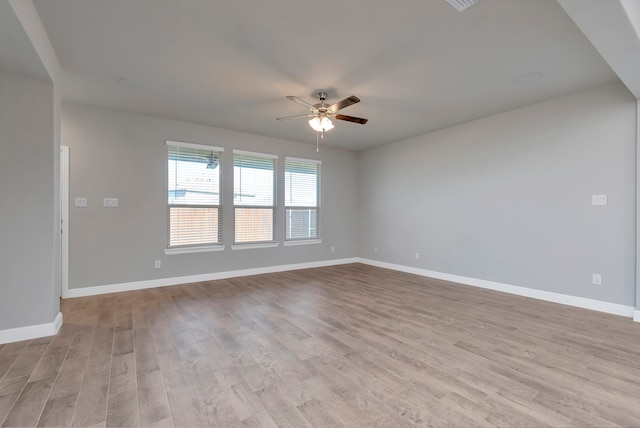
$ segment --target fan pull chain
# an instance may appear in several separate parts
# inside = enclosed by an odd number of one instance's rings
[[[316,132],[317,148],[317,152],[319,152],[319,138],[322,139],[324,139],[324,134],[325,130],[326,129],[322,128],[322,132]]]

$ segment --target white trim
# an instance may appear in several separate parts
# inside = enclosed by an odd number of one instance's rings
[[[167,146],[183,147],[186,148],[198,149],[214,151],[223,152],[224,148],[199,144],[190,143],[167,140],[166,143]]]
[[[208,252],[223,251],[226,247],[223,245],[218,245],[214,246],[204,246],[186,247],[168,248],[163,251],[167,255],[183,254]]]
[[[322,243],[322,239],[307,239],[303,240],[294,240],[284,241],[283,245],[286,246],[306,245],[315,244],[320,244]]]
[[[285,159],[285,161],[289,160],[293,161],[302,162],[306,162],[316,164],[322,164],[322,161],[320,160],[312,159],[298,158],[294,157],[290,157],[286,156]]]
[[[456,275],[389,263],[363,258],[359,258],[359,262],[370,265],[404,272],[437,279],[503,292],[571,306],[603,312],[621,316],[632,317],[634,314],[634,307],[569,295],[523,287]]]
[[[54,334],[57,334],[59,330],[63,324],[63,316],[62,312],[58,312],[58,313],[54,319]]]
[[[260,157],[272,159],[278,159],[279,155],[261,153],[234,149],[233,152],[234,155],[246,155]]]
[[[187,276],[166,278],[73,289],[68,290],[62,298],[73,298],[136,290],[223,279],[312,268],[331,266],[354,263],[361,263],[437,279],[533,298],[546,301],[628,317],[633,317],[634,321],[640,322],[640,311],[633,307],[590,299],[556,293],[461,276],[405,266],[363,258],[353,258],[337,259],[303,263],[255,268]],[[11,334],[9,330],[0,331],[0,343],[3,343],[4,335]],[[44,334],[35,337],[40,337],[55,334],[60,325],[56,325],[54,333]],[[18,340],[25,340],[27,336],[22,336]],[[62,315],[59,313],[60,321],[62,325]],[[39,326],[22,328],[29,329]]]
[[[62,231],[61,234],[61,252],[60,259],[61,291],[60,296],[64,295],[69,286],[68,278],[69,262],[69,169],[69,146],[60,146],[60,206],[61,222],[60,226]]]
[[[10,329],[0,330],[0,344],[29,340],[37,338],[56,335],[63,323],[63,316],[61,312],[58,312],[53,322],[44,324],[16,328]]]
[[[346,258],[311,262],[246,269],[187,276],[167,278],[99,286],[73,289],[68,290],[68,294],[62,298],[73,298],[128,291],[176,285],[188,283],[208,281],[246,276],[280,272],[355,263],[359,262],[357,258]]]
[[[234,250],[261,249],[262,248],[274,248],[279,246],[279,243],[275,242],[272,242],[268,243],[259,243],[237,244],[233,244],[231,248]]]
[[[635,275],[635,293],[636,305],[637,307],[634,313],[634,321],[640,322],[640,242],[640,173],[640,110],[640,99],[638,99],[636,105],[636,187],[636,222],[635,245],[636,252]]]

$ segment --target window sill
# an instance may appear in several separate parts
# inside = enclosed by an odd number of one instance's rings
[[[252,249],[269,248],[278,247],[279,245],[280,244],[276,242],[274,243],[269,242],[271,243],[266,243],[244,244],[235,244],[231,246],[232,250],[241,250]]]
[[[164,252],[167,255],[184,254],[193,253],[210,252],[223,251],[226,247],[222,245],[217,245],[215,246],[207,246],[191,247],[169,248],[165,249]]]
[[[299,240],[285,241],[283,245],[286,246],[307,245],[316,244],[320,244],[322,243],[322,239],[308,239],[304,240]]]

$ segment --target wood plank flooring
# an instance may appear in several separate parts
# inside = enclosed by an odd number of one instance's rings
[[[640,427],[640,325],[625,318],[439,281],[359,264],[354,264],[191,284],[61,301],[65,324],[56,336],[0,346],[0,426],[34,426],[329,427],[472,426],[531,427],[608,426]]]

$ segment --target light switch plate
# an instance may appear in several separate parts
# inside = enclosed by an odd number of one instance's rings
[[[607,205],[607,195],[592,195],[592,205],[596,206],[597,205]]]
[[[76,197],[75,200],[75,207],[86,207],[88,206],[88,202],[87,198],[83,197]]]
[[[118,207],[118,199],[116,198],[104,198],[103,201],[103,206],[106,207]]]

